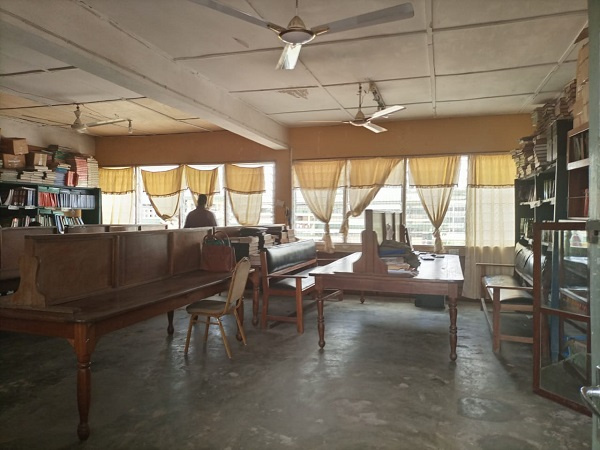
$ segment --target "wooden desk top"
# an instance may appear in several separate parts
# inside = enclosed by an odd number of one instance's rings
[[[370,273],[357,273],[353,272],[353,264],[362,255],[359,251],[336,261],[325,266],[316,267],[310,274],[314,276],[324,275],[329,276],[334,275],[342,277],[346,276],[376,278],[381,277],[385,278],[394,277],[404,280],[426,281],[431,282],[462,283],[464,279],[463,274],[458,255],[446,255],[442,258],[436,258],[432,261],[426,260],[421,260],[421,264],[418,269],[418,274],[413,277],[407,277],[390,273],[386,274]]]

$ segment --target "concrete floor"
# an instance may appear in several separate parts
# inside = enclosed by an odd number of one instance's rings
[[[235,341],[233,321],[227,323],[234,359],[228,361],[216,327],[211,333],[206,347],[202,342],[203,326],[196,327],[187,359],[183,354],[188,316],[183,309],[176,312],[174,337],[166,336],[166,318],[158,317],[103,337],[93,355],[92,380],[91,436],[85,443],[78,443],[74,353],[65,340],[0,332],[0,449],[478,449],[491,450],[591,448],[591,419],[531,393],[531,345],[504,343],[501,357],[494,356],[486,323],[477,303],[459,303],[458,362],[449,362],[448,311],[418,308],[405,300],[371,297],[362,306],[353,295],[340,303],[328,303],[325,310],[327,344],[323,352],[317,348],[316,309],[307,311],[305,335],[297,335],[293,324],[279,324],[263,332],[250,324],[250,302],[246,308],[247,348]]]

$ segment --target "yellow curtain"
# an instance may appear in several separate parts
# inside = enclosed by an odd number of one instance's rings
[[[410,173],[412,180],[412,184],[416,186],[419,197],[424,208],[434,228],[433,236],[435,240],[434,247],[434,252],[439,253],[444,251],[440,230],[450,202],[453,186],[457,184],[458,180],[460,156],[451,156],[447,157],[419,158],[409,160]]]
[[[99,186],[102,192],[108,194],[121,194],[134,192],[134,167],[127,167],[125,168],[120,168],[116,169],[108,168],[99,168]]]
[[[300,188],[305,201],[316,218],[325,224],[325,232],[323,238],[326,252],[334,252],[334,246],[331,237],[329,224],[333,210],[337,188],[341,186],[343,170],[345,167],[345,160],[328,160],[326,161],[299,161],[294,163],[293,168],[295,176],[295,186]]]
[[[145,192],[146,192],[155,211],[160,218],[164,220],[169,220],[174,217],[178,210],[182,190],[184,189],[183,181],[184,166],[173,169],[159,172],[141,171]]]
[[[225,164],[225,180],[226,188],[234,216],[240,225],[255,225],[259,223],[262,204],[262,195],[265,191],[264,176],[264,167],[242,167],[231,164]]]
[[[208,209],[212,206],[214,194],[219,192],[218,168],[207,170],[196,169],[186,165],[185,168],[185,177],[187,186],[192,194],[194,205],[197,206],[197,199],[199,194],[204,194],[208,197],[207,206]]]
[[[358,217],[370,203],[384,185],[386,185],[386,180],[391,177],[392,172],[399,164],[403,160],[398,158],[374,158],[372,159],[363,159],[349,160],[346,169],[349,174],[348,191],[349,204],[350,210],[346,212],[344,218],[340,231],[343,236],[345,242],[347,238],[349,217]],[[395,174],[393,183],[398,183],[398,174]]]
[[[124,168],[99,168],[99,185],[102,195],[102,223],[107,224],[129,224],[135,222],[135,213],[134,202],[135,196],[134,167],[126,167]]]
[[[479,298],[480,275],[477,268],[477,263],[484,262],[489,263],[512,264],[514,259],[514,180],[516,173],[516,167],[510,155],[478,155],[469,157],[469,167],[467,193],[466,218],[466,238],[465,277],[463,288],[463,296],[470,298]],[[496,273],[502,273],[501,269]]]

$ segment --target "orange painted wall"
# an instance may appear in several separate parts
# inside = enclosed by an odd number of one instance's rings
[[[298,159],[313,159],[347,157],[386,156],[421,156],[447,154],[492,153],[509,151],[515,148],[520,137],[529,135],[534,131],[529,115],[487,116],[389,122],[381,123],[389,130],[385,133],[376,134],[362,128],[345,125],[326,127],[292,128],[289,132],[290,151],[273,150],[226,131],[218,132],[173,135],[96,138],[96,156],[101,166],[155,165],[168,164],[199,164],[272,161],[276,164],[275,199],[285,202],[288,206],[292,204],[291,183],[291,161]],[[283,207],[276,207],[275,222],[285,222]]]

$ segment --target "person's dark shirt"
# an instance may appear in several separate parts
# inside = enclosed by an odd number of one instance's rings
[[[217,226],[217,222],[213,213],[203,207],[197,207],[196,209],[190,212],[187,216],[185,221],[184,228],[204,227],[213,226]]]

